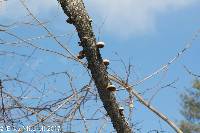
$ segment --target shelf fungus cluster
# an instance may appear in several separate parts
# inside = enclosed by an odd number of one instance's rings
[[[114,85],[110,84],[109,83],[106,89],[110,91],[111,92],[115,92],[116,91],[116,87]],[[100,41],[98,42],[97,42],[95,46],[96,46],[97,50],[98,49],[104,48],[105,44],[104,42]],[[83,59],[85,57],[85,53],[82,49],[82,51],[80,51],[77,57],[79,59]],[[110,63],[111,62],[107,59],[103,59],[103,64],[107,67]],[[78,42],[79,46],[82,46],[82,43],[80,42]],[[70,22],[70,19],[67,20]],[[87,39],[85,36],[84,39]]]
[[[103,48],[104,48],[105,44],[105,43],[101,41],[96,43],[96,48],[100,49]],[[79,59],[83,59],[85,57],[85,53],[82,51],[80,51],[78,56],[76,57]],[[109,60],[107,59],[103,59],[103,62],[105,66],[108,66],[109,64]],[[71,24],[72,22],[72,21],[69,17],[66,21]],[[82,46],[82,43],[80,42],[78,42],[79,46]],[[87,37],[83,37],[85,39],[89,39]],[[92,21],[91,19],[90,22]]]

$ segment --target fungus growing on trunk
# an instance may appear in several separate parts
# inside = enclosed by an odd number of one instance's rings
[[[107,87],[107,91],[108,90],[112,92],[115,92],[116,91],[116,87],[113,85],[108,85]]]
[[[97,42],[96,47],[99,48],[103,48],[105,44],[104,42]]]
[[[108,59],[104,59],[103,62],[105,66],[108,66],[110,63]]]

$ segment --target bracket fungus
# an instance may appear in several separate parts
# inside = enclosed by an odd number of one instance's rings
[[[105,45],[105,43],[103,42],[97,42],[96,47],[99,48],[103,48]]]
[[[124,109],[121,105],[119,108],[119,112],[121,116],[125,116],[124,115],[123,113]]]
[[[116,91],[116,87],[113,85],[108,85],[106,89],[112,92],[115,92]]]
[[[120,110],[121,112],[125,110],[124,109],[121,105],[119,108],[119,112]]]
[[[103,62],[105,66],[108,66],[110,63],[108,59],[103,59]]]

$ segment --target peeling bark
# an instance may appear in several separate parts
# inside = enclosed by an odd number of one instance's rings
[[[84,4],[82,0],[61,0],[59,1],[64,12],[69,18],[68,21],[69,22],[74,25],[76,29],[81,42],[81,46],[83,47],[83,50],[88,62],[88,67],[90,70],[96,86],[98,90],[99,95],[103,103],[104,107],[107,112],[107,113],[110,118],[114,128],[115,128],[118,133],[131,133],[132,131],[122,112],[119,111],[119,104],[118,104],[114,94],[108,90],[106,88],[110,82],[108,78],[108,73],[106,69],[107,69],[103,62],[99,49],[96,46],[96,39],[92,29],[91,22],[91,20],[85,8]]]

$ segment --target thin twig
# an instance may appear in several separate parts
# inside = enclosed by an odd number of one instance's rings
[[[141,80],[135,83],[133,86],[136,86],[153,77],[161,72],[161,71],[166,70],[167,70],[169,66],[173,63],[179,58],[191,47],[193,43],[198,37],[200,33],[200,29],[196,31],[192,37],[192,38],[181,51],[179,51],[175,57],[171,59],[168,63],[164,65],[160,68],[158,69],[150,75],[148,76],[147,76]]]
[[[150,102],[148,102],[141,97],[143,96],[139,96],[141,95],[137,92],[136,91],[132,86],[131,88],[131,85],[126,84],[125,81],[122,81],[118,79],[119,78],[111,75],[109,75],[109,79],[119,84],[126,89],[129,93],[130,94],[136,97],[139,101],[139,102],[145,106],[154,113],[162,119],[167,123],[178,133],[183,133],[173,121],[172,121],[162,113],[160,112],[155,108],[151,105],[148,103]]]

